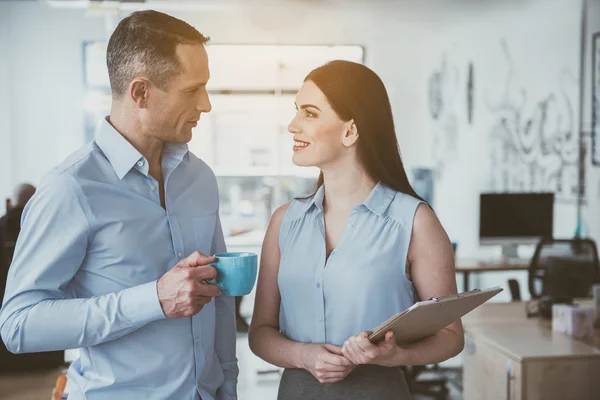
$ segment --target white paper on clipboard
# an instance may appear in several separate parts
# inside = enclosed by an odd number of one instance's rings
[[[398,344],[406,344],[421,340],[436,333],[504,290],[498,286],[487,289],[475,289],[467,292],[421,301],[416,303],[408,309],[393,316],[375,328],[369,338],[374,343],[383,340],[387,331],[392,330]]]

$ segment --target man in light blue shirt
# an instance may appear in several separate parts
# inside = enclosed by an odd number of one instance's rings
[[[205,86],[210,76],[204,43],[209,40],[185,22],[155,11],[136,12],[119,23],[107,47],[107,62],[113,98],[110,116],[99,124],[95,141],[76,152],[47,176],[24,211],[22,228],[11,267],[0,320],[1,337],[10,351],[18,353],[80,348],[80,358],[71,365],[68,374],[71,399],[204,399],[236,399],[238,367],[235,352],[235,298],[221,296],[217,287],[203,282],[216,276],[210,255],[226,250],[218,214],[217,180],[208,166],[189,152],[186,145],[201,114],[212,109]]]

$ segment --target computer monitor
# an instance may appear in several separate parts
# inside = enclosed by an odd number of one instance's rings
[[[503,256],[510,259],[518,258],[517,251],[517,246],[523,244],[535,244],[543,237],[552,237],[553,231],[553,215],[554,193],[481,193],[480,198],[480,213],[479,236],[481,245],[501,245],[503,250]]]

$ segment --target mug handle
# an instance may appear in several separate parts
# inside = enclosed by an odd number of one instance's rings
[[[220,282],[218,279],[219,272],[218,271],[218,266],[219,262],[218,260],[214,262],[206,265],[214,266],[217,271],[217,274],[215,278],[208,280],[203,281],[207,284],[220,286]]]

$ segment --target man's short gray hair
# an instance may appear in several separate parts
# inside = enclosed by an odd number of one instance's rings
[[[109,40],[107,51],[107,63],[109,78],[113,96],[120,97],[125,94],[129,85],[133,78],[141,74],[147,76],[151,83],[162,89],[166,88],[170,78],[181,71],[176,52],[177,44],[203,44],[209,41],[208,37],[204,36],[188,23],[166,14],[151,10],[135,12],[122,20],[118,25]]]

